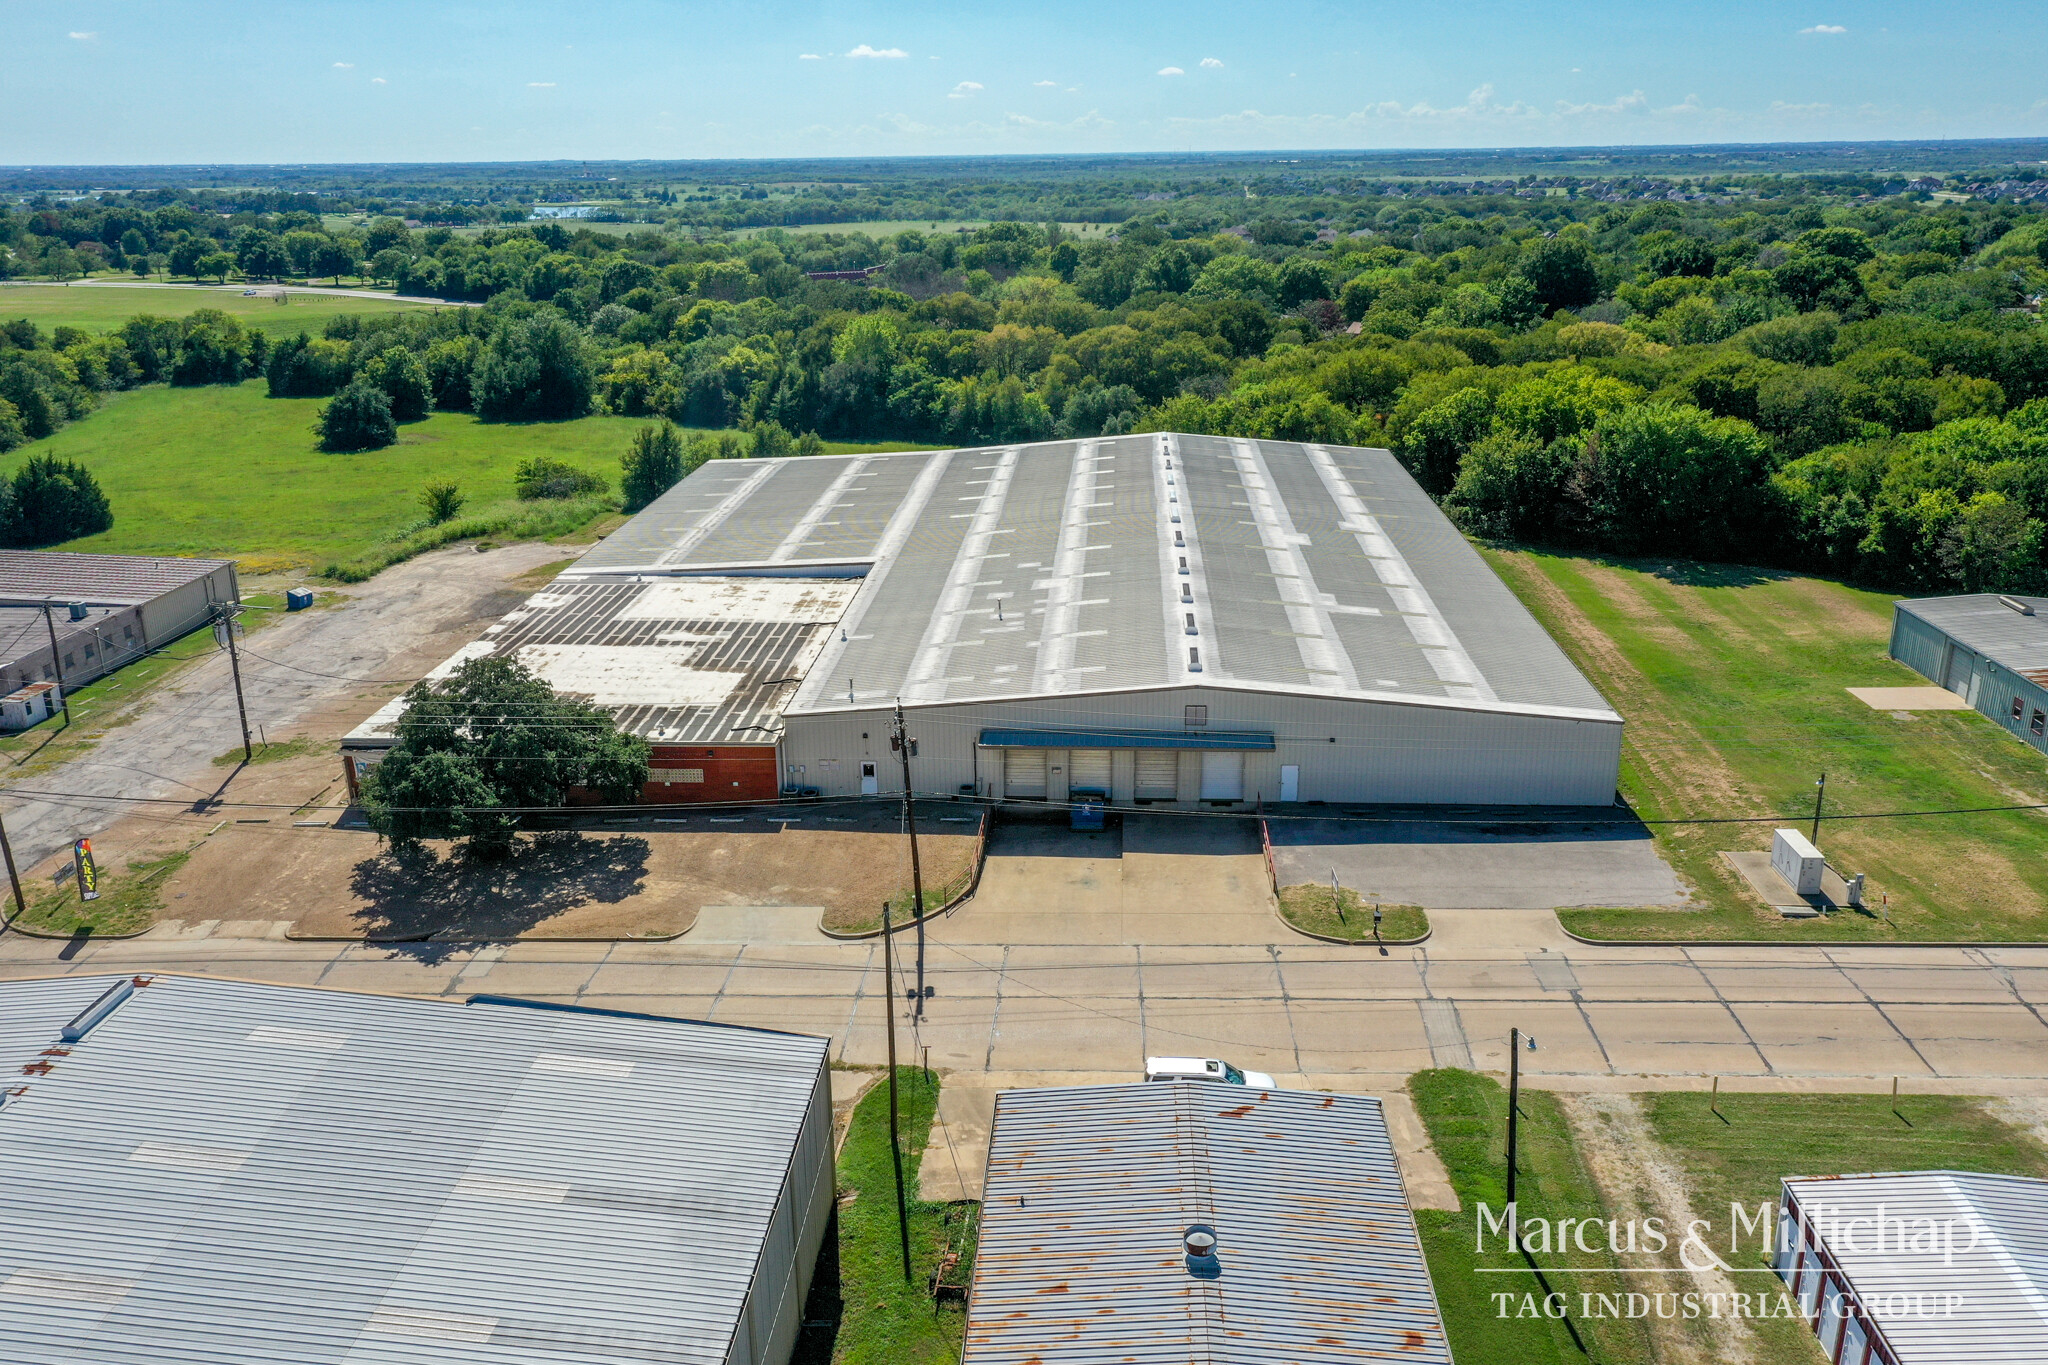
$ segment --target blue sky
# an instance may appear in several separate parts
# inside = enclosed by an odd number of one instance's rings
[[[1543,5],[1050,0],[1031,5],[583,0],[578,4],[425,0],[176,0],[0,0],[0,163],[527,160],[1532,145],[2024,136],[2048,135],[2048,41],[2039,4],[1718,3],[1562,0]]]

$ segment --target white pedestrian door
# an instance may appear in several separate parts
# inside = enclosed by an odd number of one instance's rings
[[[1244,756],[1241,751],[1211,751],[1202,753],[1202,775],[1200,796],[1202,800],[1241,800],[1243,796],[1243,778]]]
[[[1279,800],[1283,802],[1294,802],[1299,800],[1299,774],[1300,770],[1298,765],[1282,765],[1280,772],[1280,791]]]
[[[1178,798],[1179,751],[1166,749],[1144,748],[1136,750],[1135,795],[1138,799],[1173,800]]]
[[[1111,785],[1111,752],[1106,749],[1074,749],[1070,755],[1068,781],[1069,792],[1084,790],[1108,793]]]
[[[862,761],[861,766],[861,794],[865,796],[877,795],[879,791],[879,786],[876,763],[872,761]]]
[[[1010,748],[1005,750],[1005,762],[1004,793],[1006,797],[1042,799],[1046,793],[1046,767],[1045,750],[1036,748]]]

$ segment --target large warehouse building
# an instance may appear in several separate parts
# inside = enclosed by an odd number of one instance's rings
[[[1889,656],[1912,668],[2037,749],[2048,751],[2048,598],[1973,594],[1895,602]]]
[[[1010,447],[836,457],[719,461],[702,467],[584,557],[467,652],[512,651],[564,690],[606,705],[656,746],[649,800],[714,800],[811,790],[830,796],[901,790],[888,742],[891,709],[900,699],[919,745],[913,779],[920,791],[1057,802],[1088,789],[1122,802],[1228,805],[1282,801],[1607,805],[1614,795],[1623,722],[1387,451],[1200,436],[1141,435]],[[345,741],[352,766],[374,761],[397,713],[390,707]]]

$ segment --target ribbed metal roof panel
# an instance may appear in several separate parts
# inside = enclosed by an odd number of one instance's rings
[[[1925,1171],[1787,1179],[1783,1182],[1807,1222],[1897,1356],[1901,1365],[2031,1365],[2048,1360],[2048,1181],[1976,1173]],[[1880,1215],[1892,1231],[1878,1243]]]
[[[15,1078],[22,1066],[32,1064],[38,1054],[58,1043],[62,1028],[124,977],[96,975],[19,981],[0,988],[0,1078]],[[0,1079],[1,1091],[14,1084],[12,1080]]]
[[[1973,594],[1894,602],[1896,610],[1922,620],[1974,652],[2018,674],[2048,668],[2048,598],[2016,596],[2012,599],[2035,609],[2032,616],[2012,609],[1997,595]]]
[[[464,1005],[156,976],[0,1112],[0,1161],[16,1174],[0,1212],[0,1329],[8,1359],[132,1364],[347,1365],[723,1362],[825,1064],[826,1040],[750,1029],[483,1003]],[[25,988],[0,984],[0,1001]]]
[[[571,579],[645,569],[697,573],[783,573],[826,565],[870,564],[845,642],[830,641],[789,711],[830,711],[900,696],[908,704],[1025,698],[1207,684],[1618,721],[1619,717],[1388,452],[1205,436],[1144,435],[1004,448],[807,458],[793,475],[786,461],[716,461],[701,468],[567,571]]]
[[[0,550],[0,601],[28,599],[115,605],[143,603],[230,565],[233,561],[28,550]]]
[[[1378,1100],[1366,1097],[1175,1082],[1005,1092],[998,1097],[963,1360],[969,1365],[1051,1365],[1126,1360],[1234,1365],[1380,1359],[1448,1363],[1452,1357]],[[1182,1252],[1183,1233],[1196,1223],[1216,1229],[1219,1275],[1192,1275]]]

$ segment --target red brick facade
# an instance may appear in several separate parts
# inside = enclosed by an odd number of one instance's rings
[[[643,804],[669,804],[727,801],[775,801],[780,795],[780,782],[777,750],[771,746],[699,746],[655,745],[650,760],[650,779],[642,791]]]

